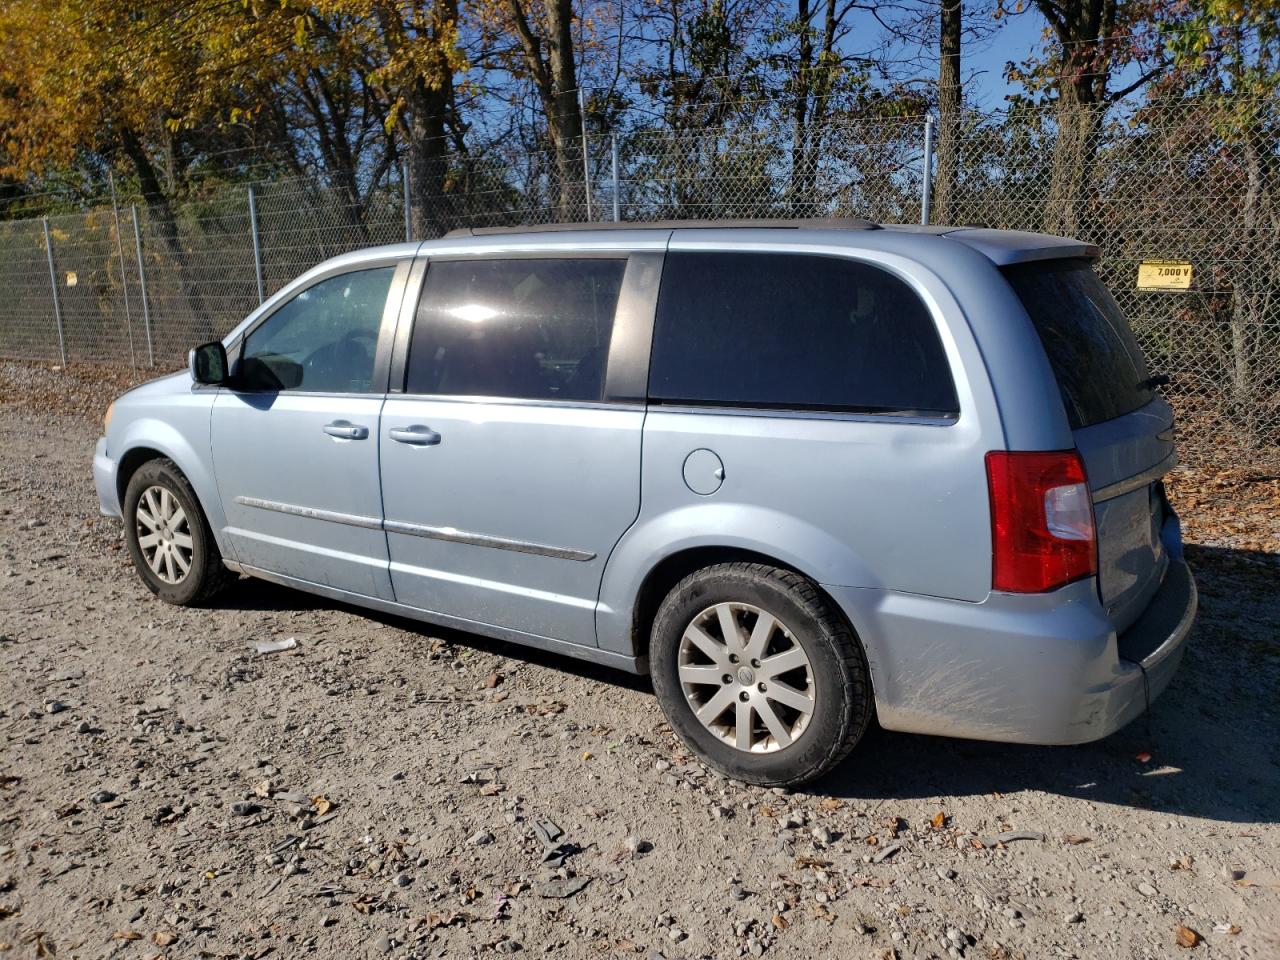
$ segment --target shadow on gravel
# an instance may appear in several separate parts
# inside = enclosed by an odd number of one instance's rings
[[[893,800],[951,796],[1011,795],[1023,790],[1037,790],[1077,799],[1235,823],[1280,823],[1280,744],[1275,735],[1280,707],[1275,692],[1280,686],[1280,561],[1275,554],[1191,546],[1187,553],[1196,573],[1202,603],[1196,629],[1178,675],[1150,712],[1103,741],[1074,747],[1037,747],[900,734],[873,728],[846,762],[806,792],[881,803],[890,815]],[[251,611],[344,610],[409,632],[636,691],[651,692],[650,680],[564,656],[338,603],[259,580],[245,579],[216,598],[216,608]]]
[[[211,609],[287,612],[297,611],[340,610],[419,635],[424,640],[435,639],[592,680],[624,688],[652,693],[652,688],[647,676],[637,676],[597,664],[519,644],[502,641],[455,629],[437,626],[325,598],[258,579],[245,577],[217,595],[210,604]]]

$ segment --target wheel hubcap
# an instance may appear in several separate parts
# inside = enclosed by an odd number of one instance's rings
[[[188,518],[176,497],[166,487],[155,485],[146,489],[138,501],[135,513],[135,524],[139,547],[145,561],[153,573],[162,581],[169,584],[177,584],[183,581],[190,570],[194,548]]]
[[[803,733],[812,715],[816,698],[810,661],[789,629],[770,613],[747,603],[728,602],[711,606],[694,617],[685,630],[679,646],[678,672],[683,694],[700,723],[726,743],[743,752],[766,753],[784,749]]]

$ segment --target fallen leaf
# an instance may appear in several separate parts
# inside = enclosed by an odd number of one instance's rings
[[[1064,844],[1071,845],[1080,845],[1088,842],[1092,839],[1087,836],[1083,835],[1068,834],[1063,837]]]
[[[444,927],[455,925],[464,925],[474,919],[472,915],[464,911],[450,911],[445,913],[431,913],[425,919],[424,924],[429,931]]]
[[[312,796],[312,802],[317,816],[323,816],[331,810],[333,806],[332,802],[322,795]]]
[[[788,920],[780,914],[776,914],[771,918],[771,922],[774,927],[781,931],[786,930],[790,924]]]
[[[1179,925],[1175,930],[1175,936],[1177,944],[1181,947],[1190,949],[1198,945],[1201,941],[1201,936],[1194,930],[1185,926]]]
[[[830,924],[834,924],[836,917],[824,904],[815,903],[810,906],[810,914],[815,919],[823,920]]]
[[[931,826],[935,829],[940,829],[945,826],[947,819],[947,814],[943,811],[940,810],[931,820]]]
[[[152,941],[158,946],[165,947],[173,944],[177,939],[176,935],[169,931],[158,931],[152,935]]]
[[[824,869],[832,865],[830,861],[807,855],[800,855],[795,858],[795,864],[799,867],[809,867],[817,869]]]
[[[589,751],[583,751],[580,758],[584,761],[588,761],[593,758],[593,754]]]

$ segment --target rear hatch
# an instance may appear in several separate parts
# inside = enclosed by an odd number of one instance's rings
[[[1174,466],[1172,410],[1156,393],[1143,354],[1117,305],[1086,259],[1060,259],[1005,266],[1005,274],[1032,319],[1055,374],[1075,442],[1084,462],[1094,502],[1098,544],[1098,583],[1100,598],[1116,631],[1123,631],[1143,612],[1164,578],[1169,563],[1161,537],[1166,507],[1161,477]]]

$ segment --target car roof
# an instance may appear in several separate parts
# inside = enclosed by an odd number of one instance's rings
[[[779,245],[828,242],[842,236],[866,249],[887,245],[902,250],[902,242],[913,236],[922,239],[921,256],[946,255],[937,245],[939,238],[965,245],[1000,267],[1042,260],[1076,258],[1097,259],[1101,252],[1096,245],[1077,239],[1025,231],[994,229],[979,225],[943,225],[879,224],[865,219],[833,217],[825,218],[714,220],[676,220],[558,223],[516,226],[466,227],[453,230],[440,239],[421,243],[404,243],[353,251],[334,260],[352,262],[390,255],[411,257],[414,253],[474,255],[483,253],[486,246],[510,250],[545,244],[564,254],[575,247],[624,250],[636,244],[661,249],[667,240],[693,235],[710,241],[738,239],[738,231],[754,231],[753,241],[774,231]]]
[[[887,231],[948,238],[972,248],[1000,266],[1045,259],[1072,258],[1096,259],[1100,254],[1098,246],[1076,239],[1026,231],[994,229],[979,225],[933,226],[882,224],[860,218],[829,217],[823,218],[712,220],[671,220],[586,223],[556,223],[536,225],[458,228],[446,234],[444,240],[496,238],[509,238],[542,234],[585,234],[621,231],[749,230],[825,231]]]

